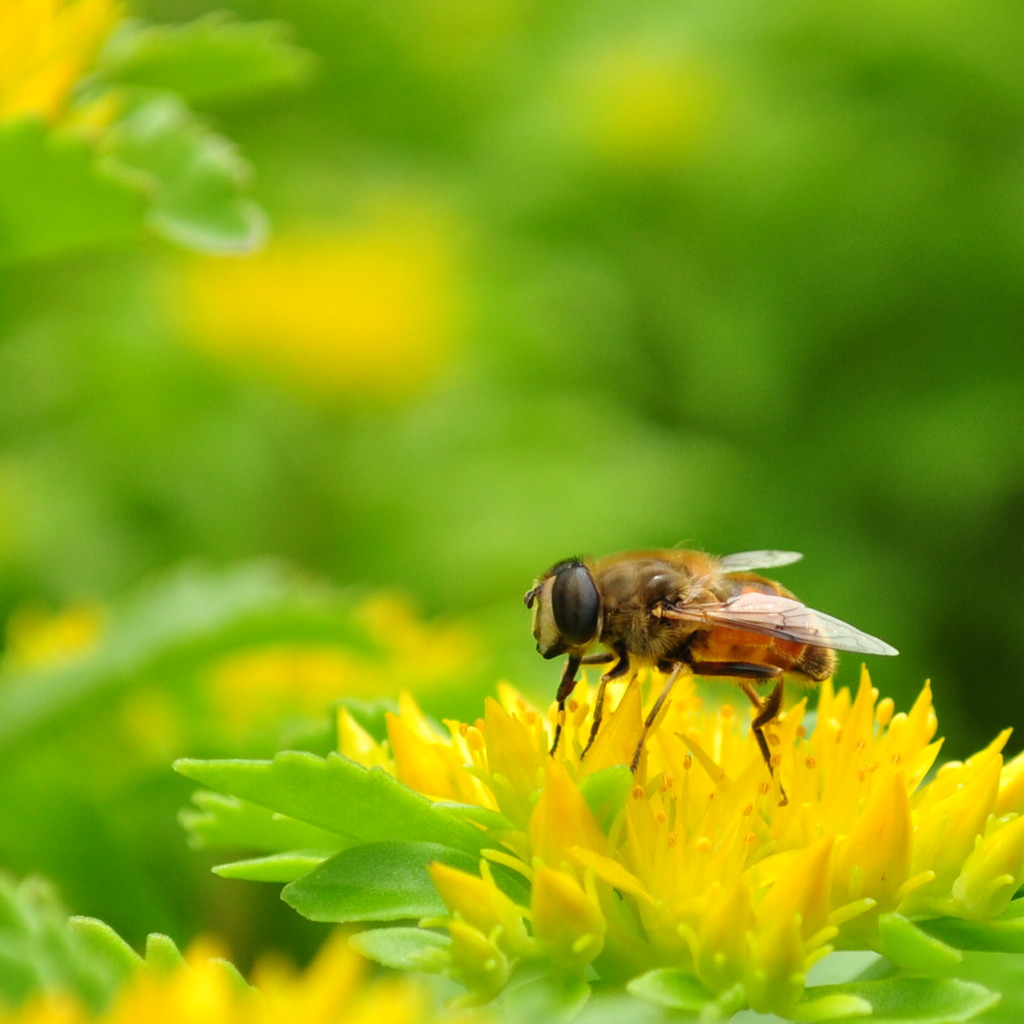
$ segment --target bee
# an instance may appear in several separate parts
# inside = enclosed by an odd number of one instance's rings
[[[557,751],[565,708],[582,664],[613,664],[600,681],[587,751],[598,733],[607,683],[630,673],[635,667],[650,666],[669,676],[647,718],[630,768],[636,771],[646,736],[680,672],[735,679],[756,710],[751,728],[770,773],[775,775],[764,728],[777,717],[782,707],[784,680],[787,674],[808,683],[822,682],[834,673],[837,651],[891,656],[898,653],[894,647],[840,620],[807,607],[780,584],[751,571],[788,565],[803,557],[795,552],[765,550],[715,557],[693,550],[660,549],[617,554],[598,559],[572,558],[554,564],[523,597],[533,612],[532,629],[539,653],[546,659],[568,655],[556,696],[559,711],[551,754]],[[763,700],[753,686],[774,680],[772,692]],[[588,653],[601,645],[607,650]]]

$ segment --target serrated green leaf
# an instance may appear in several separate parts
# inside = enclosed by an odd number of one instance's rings
[[[384,927],[363,931],[351,936],[348,942],[362,955],[387,967],[395,969],[441,972],[449,962],[448,951],[452,942],[448,936],[425,929],[406,927]]]
[[[387,840],[431,842],[476,854],[488,843],[484,833],[377,769],[367,769],[335,753],[326,758],[295,751],[281,753],[271,761],[228,760],[206,761],[184,759],[175,763],[175,770],[207,787],[254,802],[339,835],[350,845]]]
[[[515,830],[516,826],[509,818],[495,810],[477,805],[460,803],[448,801],[437,801],[435,805],[449,811],[461,819],[481,825],[490,831],[498,832]]]
[[[428,866],[434,862],[440,862],[467,872],[477,873],[478,856],[434,843],[389,841],[361,845],[340,852],[307,875],[285,887],[281,898],[304,916],[312,920],[340,923],[413,919],[444,914],[446,909],[429,875]]]
[[[231,962],[222,958],[216,958],[210,961],[216,965],[231,984],[238,992],[243,992],[251,989],[251,987],[236,966]]]
[[[898,976],[877,981],[852,982],[836,986],[823,986],[813,989],[812,1001],[819,1001],[835,996],[854,997],[869,1004],[871,1024],[904,1024],[911,1021],[921,1024],[955,1024],[972,1020],[998,1003],[999,995],[980,985],[951,978],[930,978]],[[855,1012],[848,1017],[830,1018],[855,1020],[863,1017],[863,1013]]]
[[[245,859],[215,866],[212,870],[214,874],[224,878],[239,880],[281,883],[289,883],[308,874],[326,861],[331,856],[331,851],[295,851],[288,853],[281,853],[263,857]]]
[[[146,220],[150,227],[170,240],[187,247],[209,252],[245,252],[261,244],[266,234],[266,220],[257,206],[240,194],[249,177],[249,168],[230,141],[208,130],[186,106],[173,96],[160,95],[139,103],[122,117],[104,138],[103,166],[110,174],[143,190],[148,199]]]
[[[190,102],[228,99],[292,85],[306,78],[313,64],[312,55],[288,41],[289,25],[277,21],[237,22],[224,12],[213,12],[181,25],[142,25],[128,22],[112,39],[101,56],[98,71],[106,78],[117,83],[171,92]]]
[[[147,965],[161,971],[173,971],[185,963],[184,958],[174,942],[169,936],[159,933],[152,933],[147,936],[145,952],[145,961]]]
[[[26,119],[0,125],[0,265],[43,258],[83,249],[129,243],[139,237],[145,205],[136,190],[101,173],[95,165],[93,152],[83,140],[73,135],[56,133],[41,121]]]
[[[107,627],[101,645],[90,655],[73,664],[42,671],[4,669],[0,674],[0,752],[29,739],[38,731],[73,714],[86,701],[127,686],[142,678],[153,681],[204,663],[230,651],[285,642],[336,643],[371,655],[378,649],[352,621],[350,600],[304,581],[277,563],[255,562],[217,573],[186,567],[154,581],[111,607]]]
[[[879,916],[879,952],[899,967],[931,974],[945,973],[962,959],[962,954],[956,949],[921,929],[915,924],[899,914],[889,913]]]
[[[233,848],[276,853],[305,849],[325,850],[328,856],[342,845],[337,835],[241,799],[207,790],[197,790],[192,797],[197,809],[183,809],[178,815],[193,847],[199,849]]]
[[[31,877],[17,883],[0,872],[0,1005],[18,1005],[33,994],[47,990],[58,989],[74,995],[93,1011],[105,1005],[123,975],[125,959],[122,950],[116,957],[98,956],[93,946],[69,926],[67,914],[51,886],[42,879]]]
[[[143,959],[130,945],[107,924],[99,919],[74,915],[68,922],[69,928],[78,939],[84,948],[89,950],[97,959],[109,964],[112,972],[122,979],[143,964]]]

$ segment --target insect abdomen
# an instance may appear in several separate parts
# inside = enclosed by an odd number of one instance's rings
[[[833,675],[838,659],[832,650],[820,647],[806,646],[794,665],[794,671],[816,682],[821,682]]]

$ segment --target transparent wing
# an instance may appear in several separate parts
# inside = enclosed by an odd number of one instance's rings
[[[836,618],[809,608],[796,600],[773,594],[746,591],[722,603],[669,607],[662,611],[666,618],[698,623],[710,627],[719,626],[752,632],[829,649],[875,655],[895,655],[899,652],[887,643]]]
[[[720,558],[720,565],[727,571],[745,571],[757,569],[773,568],[791,564],[802,559],[803,555],[797,552],[773,550],[763,550],[731,554]]]

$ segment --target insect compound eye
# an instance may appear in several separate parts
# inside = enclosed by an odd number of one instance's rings
[[[572,646],[583,646],[596,638],[600,609],[600,599],[589,570],[579,562],[568,562],[556,568],[551,597],[551,606],[556,625],[564,641]]]

